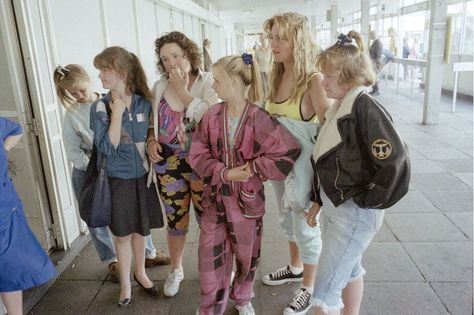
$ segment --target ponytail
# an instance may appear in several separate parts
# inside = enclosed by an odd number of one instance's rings
[[[263,98],[263,87],[262,78],[260,73],[259,66],[257,60],[252,58],[253,59],[251,63],[245,68],[250,68],[250,86],[248,94],[248,97],[251,102],[255,103],[262,100]]]
[[[244,53],[242,56],[229,56],[219,59],[212,67],[213,74],[219,77],[223,77],[239,76],[246,87],[248,87],[248,93],[247,97],[251,103],[255,103],[262,100],[263,96],[263,85],[258,64],[251,54]]]
[[[82,66],[75,64],[70,64],[63,67],[59,65],[55,68],[53,74],[53,78],[57,95],[60,102],[67,110],[73,110],[78,104],[77,100],[72,96],[68,90],[72,88],[78,84],[89,84],[90,80],[88,74]]]
[[[150,102],[152,102],[153,96],[147,84],[147,80],[146,75],[140,61],[136,55],[130,52],[132,59],[132,71],[128,73],[128,79],[127,86],[129,86],[131,91],[142,96]]]
[[[351,30],[347,35],[347,37],[354,40],[361,53],[365,52],[366,51],[363,39],[359,33],[353,30]]]

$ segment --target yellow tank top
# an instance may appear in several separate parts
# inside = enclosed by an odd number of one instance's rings
[[[288,99],[282,102],[272,102],[268,100],[266,101],[265,108],[270,114],[288,118],[301,121],[310,121],[314,119],[315,114],[308,120],[303,119],[301,111],[301,104],[305,90],[297,96],[296,101],[292,101]],[[308,80],[308,81],[317,73],[313,73]]]

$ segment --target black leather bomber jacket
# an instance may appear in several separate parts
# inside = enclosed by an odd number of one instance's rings
[[[337,127],[342,141],[319,157],[317,161],[312,160],[314,173],[312,201],[323,205],[319,193],[320,185],[324,188],[325,193],[336,207],[351,198],[361,208],[384,209],[393,205],[405,195],[409,188],[410,168],[407,146],[394,127],[391,116],[380,104],[365,92],[361,92],[354,101],[350,114],[340,117],[337,121]]]

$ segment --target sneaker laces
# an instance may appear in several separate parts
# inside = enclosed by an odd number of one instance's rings
[[[168,286],[173,283],[174,283],[176,278],[176,274],[175,272],[171,272],[168,277],[166,281],[166,282]]]
[[[177,281],[178,283],[177,278],[179,273],[177,272],[170,272],[168,277],[166,281],[167,286],[171,286],[171,285],[176,283]]]
[[[282,268],[278,270],[271,273],[270,275],[270,279],[280,278],[281,277],[291,273],[291,272],[288,268]]]
[[[309,292],[305,289],[300,289],[297,291],[299,291],[290,303],[289,306],[297,310],[300,309],[304,308],[310,298],[310,296]]]

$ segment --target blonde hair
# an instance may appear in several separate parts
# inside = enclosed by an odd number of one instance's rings
[[[289,99],[292,101],[297,101],[297,97],[307,90],[310,79],[315,70],[313,62],[317,53],[317,49],[311,37],[307,16],[292,12],[276,15],[264,22],[264,30],[270,34],[273,27],[278,25],[281,39],[288,41],[292,44],[293,48],[292,56],[294,60],[293,73],[295,84],[293,91]],[[270,80],[270,89],[268,97],[270,101],[274,101],[284,71],[284,67],[283,63],[273,61],[273,65]]]
[[[326,74],[338,72],[338,84],[346,84],[352,87],[362,85],[366,86],[373,85],[376,80],[376,77],[373,66],[366,52],[363,40],[360,34],[355,31],[351,31],[346,35],[347,41],[341,40],[341,39],[334,45],[320,53],[316,62],[316,66],[321,73]]]
[[[83,67],[77,64],[69,64],[64,67],[58,65],[55,69],[53,73],[53,78],[56,90],[56,93],[58,97],[60,102],[67,110],[71,110],[78,105],[77,100],[70,94],[69,90],[79,84],[90,84],[90,79],[87,73]]]
[[[252,60],[248,65],[244,61],[244,56],[227,56],[220,59],[212,65],[212,72],[217,80],[227,80],[234,76],[239,76],[242,80],[245,86],[249,87],[248,96],[249,101],[254,103],[263,99],[263,86],[258,64],[256,59],[247,55],[245,60]]]
[[[126,75],[126,87],[131,92],[140,95],[151,102],[153,98],[152,94],[147,84],[146,76],[142,66],[137,56],[134,54],[121,47],[113,46],[105,49],[94,58],[93,64],[97,69],[106,68],[111,69],[122,75]]]

